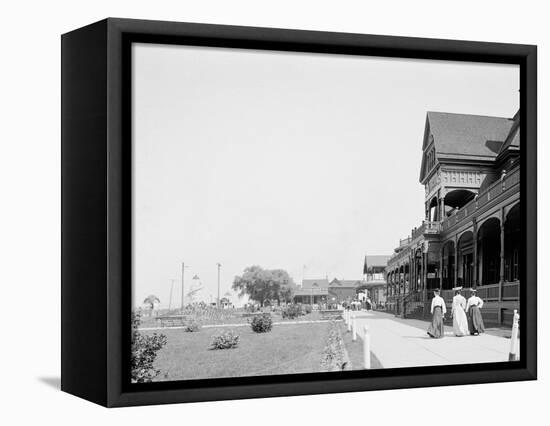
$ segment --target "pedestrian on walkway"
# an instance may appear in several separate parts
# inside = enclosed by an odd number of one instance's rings
[[[435,338],[440,338],[444,337],[444,326],[443,322],[444,316],[446,312],[446,307],[444,299],[440,297],[440,293],[439,289],[434,289],[434,297],[432,300],[431,308],[432,318],[432,322],[428,328],[427,333],[430,337]]]
[[[456,336],[460,337],[466,335],[469,331],[467,318],[466,316],[465,309],[467,303],[465,297],[461,295],[462,286],[453,288],[455,295],[453,298],[452,307],[453,329]]]
[[[477,292],[476,289],[471,289],[472,294],[469,298],[467,302],[466,308],[466,312],[468,315],[468,322],[469,330],[470,334],[476,336],[485,331],[482,317],[481,313],[481,309],[483,305],[483,300],[477,296]]]

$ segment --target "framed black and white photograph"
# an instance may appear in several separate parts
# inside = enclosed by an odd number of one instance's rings
[[[62,66],[62,230],[62,386],[64,390],[107,406],[119,406],[536,379],[536,50],[535,46],[120,19],[109,19],[64,35]]]

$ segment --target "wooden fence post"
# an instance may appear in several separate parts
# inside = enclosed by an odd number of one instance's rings
[[[368,325],[365,324],[364,329],[363,350],[363,358],[364,368],[366,369],[370,369],[371,367],[370,356],[370,336],[369,332]]]
[[[516,310],[514,310],[513,321],[511,340],[510,346],[509,361],[515,361],[519,360],[519,341],[518,337],[519,325],[519,315]]]

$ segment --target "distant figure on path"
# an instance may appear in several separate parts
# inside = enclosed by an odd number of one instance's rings
[[[460,337],[465,335],[469,332],[468,322],[465,311],[467,303],[465,297],[461,293],[462,287],[457,287],[452,289],[455,291],[455,295],[453,298],[452,306],[453,328],[455,335]]]
[[[476,289],[471,289],[472,295],[467,301],[466,312],[468,315],[468,323],[470,334],[476,336],[485,331],[482,317],[480,309],[482,308],[483,304],[483,300],[475,294],[477,293]]]
[[[431,308],[432,318],[432,322],[428,328],[427,333],[430,337],[435,338],[440,338],[444,337],[444,326],[443,322],[444,316],[446,312],[446,308],[444,299],[439,296],[440,292],[437,288],[434,292],[434,297],[432,300]]]

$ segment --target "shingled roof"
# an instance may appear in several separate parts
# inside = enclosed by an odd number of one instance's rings
[[[433,135],[436,153],[466,155],[494,157],[498,154],[502,145],[506,139],[513,124],[513,119],[498,117],[448,113],[440,112],[428,112],[427,117],[430,133]]]
[[[361,280],[343,280],[345,279],[340,280],[336,278],[330,282],[330,287],[336,287],[334,286],[345,287],[356,287],[361,284]]]
[[[507,150],[518,150],[520,147],[520,115],[518,110],[513,119],[513,124],[509,133],[505,141],[500,150],[499,155],[502,155]]]
[[[436,157],[439,162],[443,159],[457,159],[494,160],[501,150],[511,130],[514,123],[513,119],[508,118],[429,111],[427,114],[423,150],[431,143],[432,136],[435,149]],[[425,172],[425,155],[422,161],[420,180],[424,180]]]
[[[379,266],[377,267],[383,266],[387,266],[388,259],[392,256],[386,255],[367,255],[367,266],[370,267]]]
[[[310,288],[328,288],[329,284],[328,279],[324,278],[322,279],[304,279],[302,282],[302,287],[303,289]]]

